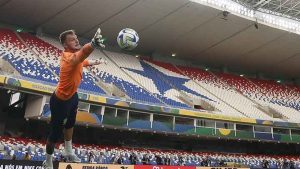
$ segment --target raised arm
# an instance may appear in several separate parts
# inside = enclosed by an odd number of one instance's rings
[[[84,60],[83,65],[84,67],[96,65],[103,64],[103,63],[106,64],[107,64],[107,63],[106,59],[100,58],[101,59],[91,60],[86,60],[88,59]]]
[[[94,48],[92,47],[91,43],[87,43],[89,44],[85,44],[78,52],[76,52],[74,57],[72,58],[73,60],[72,59],[73,64],[78,64],[84,62],[89,55],[93,52]]]
[[[73,63],[76,64],[84,62],[89,55],[93,52],[94,48],[105,48],[105,44],[104,46],[101,33],[101,29],[99,27],[98,29],[90,43],[85,44],[79,51],[75,53],[75,57],[73,57]],[[96,64],[93,62],[92,62],[88,64],[86,63],[84,63],[84,66],[91,65],[92,63],[92,65]],[[101,64],[97,62],[96,63],[97,64]]]

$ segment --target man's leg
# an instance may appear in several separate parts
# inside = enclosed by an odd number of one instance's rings
[[[54,124],[52,122],[51,127],[52,125],[50,135],[48,137],[46,145],[46,160],[44,162],[44,168],[47,169],[53,169],[53,155],[56,143],[61,136],[62,134],[63,128],[62,121],[60,125]]]
[[[72,127],[68,129],[65,129],[64,131],[64,135],[65,147],[65,151],[67,154],[71,154],[73,153],[72,148],[72,141],[73,131],[73,127]]]
[[[55,146],[55,143],[53,143],[48,140],[47,139],[46,148],[46,159],[43,163],[44,167],[44,169],[53,169],[53,154]]]
[[[65,125],[64,136],[65,144],[64,155],[67,160],[71,162],[81,162],[81,161],[75,154],[72,149],[72,144],[73,130],[76,120],[77,111],[78,107],[78,97],[77,92],[71,99],[72,107],[67,117],[67,120]]]
[[[64,139],[67,141],[72,140],[73,132],[73,126],[72,128],[66,129],[65,128],[64,135]]]
[[[51,130],[47,140],[46,147],[46,159],[43,164],[44,168],[45,169],[53,169],[53,155],[55,147],[55,146],[57,142],[61,136],[63,132],[63,122],[66,117],[66,113],[64,113],[64,106],[53,94],[51,97],[50,102],[51,118],[50,127],[51,125]]]
[[[53,169],[53,155],[56,143],[60,137],[61,137],[63,128],[62,124],[60,125],[51,124],[52,126],[51,132],[49,136],[48,137],[46,145],[46,159],[43,164],[45,169]]]
[[[65,128],[64,133],[64,137],[65,143],[64,154],[63,152],[65,159],[69,162],[79,162],[77,163],[81,162],[81,159],[77,157],[72,149],[72,141],[73,131],[73,127],[69,128]]]

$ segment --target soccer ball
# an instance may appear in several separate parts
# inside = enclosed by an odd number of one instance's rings
[[[136,31],[132,29],[128,28],[124,28],[126,29],[121,30],[118,35],[117,40],[117,42],[120,47],[121,48],[125,50],[132,50],[137,47],[139,39],[139,37]]]

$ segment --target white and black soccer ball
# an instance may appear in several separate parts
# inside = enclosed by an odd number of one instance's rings
[[[117,42],[120,47],[121,48],[125,50],[132,50],[137,47],[139,41],[139,37],[136,31],[132,29],[128,28],[124,28],[126,29],[122,29],[119,33],[117,38]]]

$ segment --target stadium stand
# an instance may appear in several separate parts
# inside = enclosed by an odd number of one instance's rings
[[[98,65],[90,68],[90,71],[87,70],[83,71],[87,74],[91,75],[100,79],[104,82],[107,83],[111,83],[113,84],[123,91],[133,100],[146,103],[158,104],[161,105],[162,103],[156,98],[147,91],[138,85],[134,80],[129,77],[122,71],[112,62],[103,55],[100,51],[96,50],[95,50],[90,57],[91,58],[93,59],[106,58],[108,61],[107,65]],[[57,48],[61,45],[57,42],[57,41],[51,38],[47,37],[42,37],[38,39],[45,41],[45,42],[50,44]]]
[[[295,156],[282,156],[270,155],[248,154],[234,154],[224,153],[202,152],[192,152],[173,150],[163,150],[140,148],[131,148],[110,146],[88,145],[82,145],[74,144],[74,152],[81,158],[82,162],[91,163],[111,164],[116,163],[119,158],[122,158],[124,164],[132,164],[131,156],[136,156],[136,164],[143,164],[142,160],[144,156],[150,159],[148,165],[157,165],[157,158],[161,158],[163,159],[162,163],[164,164],[164,159],[170,158],[170,165],[199,166],[207,165],[212,166],[220,166],[220,162],[229,163],[235,163],[254,168],[262,168],[263,163],[266,159],[269,163],[270,168],[279,168],[285,161],[289,163],[293,162],[296,168],[300,168],[300,158]],[[17,159],[22,159],[27,151],[31,157],[31,160],[40,161],[45,160],[45,143],[31,139],[15,138],[0,136],[0,159],[9,159],[11,156],[16,155]],[[61,160],[61,154],[63,150],[62,143],[56,147],[54,155],[56,160]],[[93,158],[89,158],[90,154],[92,154]]]
[[[163,103],[157,98],[144,88],[139,85],[135,80],[130,77],[123,71],[112,61],[105,56],[104,54],[97,50],[92,53],[92,54],[91,58],[95,58],[95,59],[100,57],[104,58],[108,61],[107,65],[97,65],[92,68],[91,69],[92,72],[103,81],[107,83],[111,83],[113,84],[126,93],[131,99],[149,104],[149,103],[162,105]],[[107,53],[111,55],[113,54],[109,52],[108,52]]]
[[[273,82],[271,87],[269,82],[265,80],[261,80],[260,79],[262,85],[268,85],[264,88],[269,90],[262,93],[260,87],[251,81],[243,77],[227,74],[216,74],[196,68],[187,67],[183,66],[176,66],[166,63],[159,62],[155,61],[151,61],[152,63],[161,67],[165,68],[164,72],[169,71],[179,74],[184,74],[192,79],[193,82],[189,84],[189,88],[197,91],[201,91],[204,93],[203,89],[209,91],[210,95],[206,92],[207,96],[211,97],[215,96],[215,100],[218,100],[219,103],[224,100],[222,105],[227,104],[233,109],[237,111],[235,114],[231,113],[235,111],[226,109],[219,107],[217,103],[213,105],[217,107],[223,112],[230,113],[235,116],[239,113],[251,118],[264,119],[275,120],[262,111],[257,108],[260,105],[267,105],[281,113],[285,116],[291,121],[295,122],[299,121],[298,111],[294,105],[297,105],[298,100],[290,98],[298,94],[287,87],[278,84]],[[264,93],[269,93],[273,94],[279,93],[281,98],[277,98],[265,95]],[[291,105],[295,107],[290,106],[289,108],[287,104],[280,104],[285,100],[289,100]],[[281,121],[279,118],[275,121]],[[260,80],[253,79],[258,81]]]
[[[106,52],[109,58],[105,57],[108,60],[110,60],[110,65],[111,65],[115,68],[116,74],[112,75],[117,76],[120,80],[122,79],[124,83],[129,82],[132,84],[131,87],[134,91],[135,95],[140,95],[140,91],[144,96],[146,92],[146,99],[150,97],[151,98],[155,97],[155,102],[151,102],[154,103],[163,103],[171,106],[184,108],[188,108],[189,106],[179,101],[178,100],[178,99],[171,96],[167,96],[160,92],[159,92],[157,88],[163,88],[165,89],[169,87],[169,85],[163,81],[160,81],[160,85],[159,83],[157,87],[155,83],[154,85],[153,79],[131,72],[129,69],[132,68],[142,71],[147,71],[141,64],[137,59],[131,56],[117,53],[110,52]],[[96,69],[101,69],[97,72],[105,71],[101,68],[101,65],[97,66],[96,65]],[[132,96],[134,94],[130,93],[126,93]],[[110,67],[110,71],[106,71],[110,73],[111,69]],[[116,85],[119,86],[121,85]],[[133,97],[134,98],[137,96]]]
[[[272,120],[272,118],[268,116],[255,107],[253,102],[243,96],[239,93],[234,90],[229,86],[225,84],[219,79],[212,75],[211,73],[198,69],[186,67],[179,67],[179,70],[176,71],[182,70],[182,74],[185,74],[190,77],[190,81],[192,81],[197,84],[193,86],[198,86],[207,89],[211,94],[227,103],[234,109],[236,113],[242,114],[248,117],[255,118]],[[195,91],[197,91],[197,89],[193,89],[192,86],[188,86]],[[172,70],[167,70],[167,69],[164,71],[171,71],[175,69],[175,68],[170,69]],[[222,111],[227,113],[229,112],[223,109]],[[158,64],[158,61],[154,63]],[[171,65],[168,66],[171,67]]]
[[[93,93],[103,95],[108,95],[100,86],[97,82],[112,84],[116,86],[127,95],[130,101],[141,102],[147,104],[161,105],[187,109],[192,109],[193,107],[187,104],[179,97],[183,94],[192,99],[205,101],[216,109],[212,113],[237,117],[246,117],[265,120],[297,122],[300,120],[299,113],[299,87],[279,84],[273,81],[250,79],[230,74],[220,73],[214,73],[197,68],[182,66],[178,66],[166,63],[133,57],[129,55],[114,52],[94,50],[91,57],[95,59],[102,57],[108,60],[108,65],[98,65],[88,69],[84,69],[83,78],[80,89],[89,93]],[[27,33],[16,33],[7,29],[0,29],[1,58],[8,62],[24,77],[49,83],[54,85],[58,82],[59,66],[59,57],[62,50],[58,41],[48,37],[37,37]],[[281,118],[274,117],[260,108],[265,106],[272,108],[282,116]]]
[[[215,95],[210,91],[196,83],[194,80],[188,80],[187,82],[183,84],[185,86],[193,90],[193,91],[197,91],[201,93],[208,98],[209,103],[218,109],[219,111],[214,112],[217,114],[218,114],[234,116],[241,117],[245,117],[245,115],[244,115],[236,109]],[[159,62],[155,61],[151,61],[151,63],[155,64],[158,69],[160,68],[158,66],[162,67],[160,69],[160,70],[167,74],[178,74],[187,79],[191,79],[187,76],[183,75],[183,73],[177,69],[177,68],[170,64],[166,63]],[[199,98],[198,96],[191,93],[186,92],[189,96],[195,99]]]
[[[254,83],[261,89],[260,91],[264,93],[271,103],[286,107],[288,107],[296,110],[300,110],[299,107],[299,93],[294,91],[290,87],[279,84],[274,81],[270,80],[249,79]]]
[[[34,36],[29,34],[30,33],[20,33],[20,36],[24,41],[37,55],[40,59],[42,59],[45,64],[54,71],[56,75],[59,75],[59,58],[62,51],[62,50]],[[83,71],[83,78],[79,88],[84,90],[86,91],[93,92],[99,94],[106,94],[96,83],[97,81],[95,77],[89,72],[85,69]]]
[[[251,79],[250,80],[243,77],[226,74],[218,74],[219,78],[235,88],[237,90],[244,94],[247,97],[262,105],[266,105],[271,107],[290,119],[291,120],[296,122],[300,120],[299,115],[298,117],[299,112],[296,108],[288,105],[286,101],[290,101],[290,105],[297,105],[297,101],[294,97],[294,94],[299,94],[294,91],[292,91],[289,87],[269,81],[265,80]]]
[[[58,82],[58,77],[53,74],[47,67],[47,66],[35,57],[31,50],[24,45],[18,38],[16,34],[12,31],[7,29],[1,29],[0,32],[0,45],[1,45],[0,49],[1,55],[2,55],[4,60],[8,62],[23,76],[47,82],[52,83],[54,84]]]

